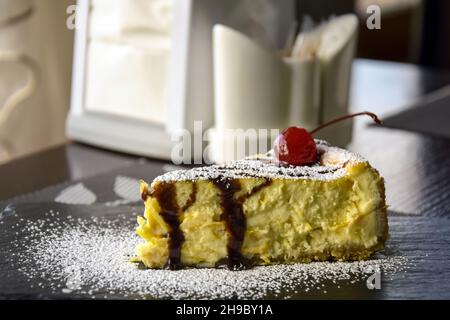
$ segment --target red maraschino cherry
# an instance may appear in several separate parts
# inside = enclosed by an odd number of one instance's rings
[[[297,127],[290,127],[282,131],[282,133],[278,135],[274,142],[274,151],[278,160],[296,166],[309,164],[317,161],[317,149],[313,138],[309,132],[303,128]]]
[[[276,157],[281,162],[296,166],[312,164],[317,161],[318,154],[315,142],[312,136],[314,134],[320,130],[330,125],[356,116],[367,115],[371,117],[377,125],[382,123],[375,114],[370,112],[362,112],[340,117],[328,122],[309,132],[303,128],[299,127],[290,127],[282,131],[282,133],[278,135],[274,142],[274,146],[273,146]]]

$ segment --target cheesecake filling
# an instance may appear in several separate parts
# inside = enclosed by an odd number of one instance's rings
[[[150,193],[148,184],[142,183],[141,189],[145,204],[145,215],[138,218],[139,226],[136,232],[147,241],[137,246],[136,255],[147,267],[156,268],[168,267],[174,269],[184,266],[214,267],[223,263],[233,269],[254,264],[286,263],[331,260],[354,260],[368,258],[374,251],[382,249],[387,235],[386,205],[384,199],[384,183],[378,172],[366,162],[348,163],[344,168],[345,173],[334,179],[323,180],[302,178],[292,179],[252,177],[235,178],[219,176],[214,179],[175,181],[156,180],[152,185]]]

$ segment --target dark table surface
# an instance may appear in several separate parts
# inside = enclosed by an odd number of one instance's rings
[[[427,232],[432,232],[438,249],[448,252],[450,248],[450,235],[440,234],[438,229],[434,234],[432,228],[449,230],[450,223],[450,140],[444,138],[408,131],[371,126],[366,118],[356,119],[354,130],[354,137],[349,149],[358,152],[369,160],[385,178],[390,215],[394,217],[394,223],[408,241],[416,242],[418,246],[430,236]],[[143,163],[141,158],[105,150],[73,142],[65,144],[0,166],[0,201],[8,199],[56,184],[83,179],[123,168],[131,168]],[[352,111],[370,110],[377,113],[382,117],[403,110],[423,95],[450,83],[450,72],[425,69],[413,65],[365,60],[356,60],[352,78],[351,107]],[[420,282],[420,286],[427,287],[427,281],[443,286],[433,291],[423,291],[419,294],[412,284],[406,288],[404,294],[392,292],[385,297],[441,297],[450,298],[450,274],[448,257],[439,256],[430,268],[442,268],[440,278],[431,275],[426,279],[414,279]],[[161,171],[166,162],[153,159],[146,159],[145,165],[149,170],[145,178],[150,179]],[[401,219],[406,219],[406,224],[411,225],[410,236],[402,228]],[[428,220],[432,221],[432,225],[421,228],[421,223]],[[422,274],[428,270],[423,266]]]

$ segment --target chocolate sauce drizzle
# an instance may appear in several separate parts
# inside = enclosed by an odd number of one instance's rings
[[[238,201],[242,203],[247,199],[258,192],[262,189],[268,186],[272,183],[272,180],[270,179],[265,179],[265,181],[259,185],[255,187],[247,194],[241,195],[238,200]]]
[[[164,182],[159,184],[153,191],[152,194],[157,200],[161,208],[160,214],[161,216],[169,227],[168,238],[169,258],[166,266],[172,270],[179,269],[182,267],[181,260],[181,247],[185,239],[182,230],[180,229],[179,210],[176,199],[175,185],[172,183]]]
[[[169,227],[168,239],[169,257],[166,267],[172,270],[179,269],[182,267],[181,260],[181,249],[185,239],[183,232],[180,227],[181,223],[179,217],[180,213],[186,210],[195,202],[197,189],[196,184],[192,182],[192,190],[186,203],[180,210],[176,201],[176,192],[174,183],[167,182],[159,183],[151,195],[156,198],[161,208],[160,216],[161,216]],[[149,194],[147,189],[142,192],[142,197],[145,201]]]
[[[222,221],[224,221],[228,235],[228,240],[227,247],[228,257],[227,264],[229,269],[238,269],[243,267],[244,258],[241,252],[241,250],[246,230],[246,218],[242,208],[242,203],[234,198],[235,193],[241,190],[241,185],[237,180],[229,179],[225,179],[220,177],[212,181],[221,192],[221,204],[223,211],[220,217]]]
[[[196,199],[197,190],[197,186],[195,182],[193,183],[192,184],[192,190],[188,199],[185,204],[182,208],[181,211],[183,212],[185,211],[191,206],[195,203]]]
[[[238,180],[220,177],[212,181],[216,187],[220,190],[221,196],[221,205],[223,210],[220,218],[225,224],[228,235],[227,250],[228,257],[218,264],[225,263],[229,269],[234,270],[245,268],[248,264],[241,251],[247,227],[246,217],[243,211],[243,203],[250,197],[258,192],[265,187],[271,184],[272,179],[265,179],[265,181],[252,189],[249,193],[242,195],[236,200],[234,195],[241,190],[241,186]],[[151,192],[151,196],[156,198],[161,208],[160,214],[169,228],[168,236],[169,258],[166,267],[173,270],[182,268],[181,259],[181,248],[185,239],[182,231],[180,227],[180,213],[188,209],[196,200],[197,187],[195,183],[192,184],[192,190],[189,197],[184,206],[180,209],[176,201],[176,192],[174,183],[170,182],[162,182]],[[142,192],[142,197],[144,202],[150,194],[147,189]]]
[[[229,269],[233,270],[245,268],[248,264],[241,251],[247,227],[246,217],[243,210],[243,202],[248,198],[267,186],[271,183],[271,179],[266,179],[263,183],[252,189],[250,193],[242,195],[237,199],[235,199],[235,194],[241,190],[241,186],[238,180],[222,178],[213,179],[213,182],[219,189],[221,193],[221,203],[223,211],[220,217],[222,221],[224,221],[228,235],[227,251],[228,255],[226,262]]]

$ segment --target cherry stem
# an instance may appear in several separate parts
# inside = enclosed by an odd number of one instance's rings
[[[340,117],[328,122],[321,125],[308,133],[312,135],[326,127],[335,123],[348,119],[358,116],[365,115],[370,116],[376,124],[381,124],[381,120],[379,119],[377,115],[371,112],[365,111],[366,112],[361,112],[348,115]]]

